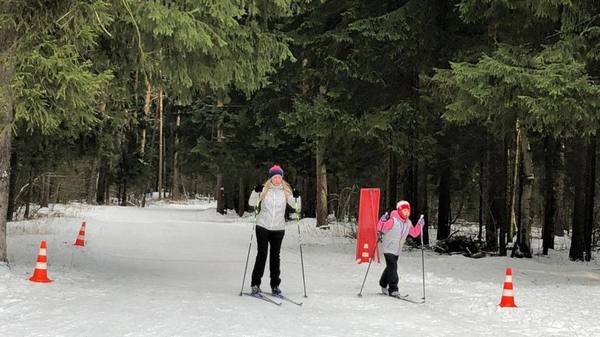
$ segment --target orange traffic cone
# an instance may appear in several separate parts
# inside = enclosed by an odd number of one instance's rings
[[[517,307],[514,301],[514,296],[512,278],[512,268],[507,268],[506,273],[505,280],[503,286],[503,291],[500,304],[499,302],[499,307]]]
[[[83,247],[85,246],[85,242],[84,240],[86,224],[85,222],[82,222],[78,237],[77,238],[74,244],[75,246],[79,246]]]
[[[52,282],[47,276],[47,270],[46,241],[41,241],[40,250],[37,259],[36,267],[35,267],[33,276],[28,280],[35,282],[47,283]]]
[[[361,257],[361,263],[364,262],[369,262],[371,255],[370,257],[369,249],[369,245],[368,243],[364,243],[362,252]]]

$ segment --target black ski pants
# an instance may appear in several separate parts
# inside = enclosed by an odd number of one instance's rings
[[[257,253],[254,268],[252,274],[251,286],[260,286],[265,267],[267,256],[268,254],[270,257],[269,265],[270,269],[270,284],[271,288],[279,286],[281,282],[280,275],[280,251],[282,242],[285,232],[284,230],[272,231],[266,229],[260,226],[256,226],[257,249]]]
[[[389,253],[385,253],[384,255],[386,263],[386,267],[383,272],[380,279],[379,283],[382,288],[387,288],[390,293],[395,292],[393,291],[398,291],[398,285],[399,279],[397,271],[398,259],[398,255],[393,254]]]

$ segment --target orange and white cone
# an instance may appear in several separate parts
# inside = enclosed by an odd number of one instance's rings
[[[368,243],[364,243],[362,252],[361,257],[361,263],[364,262],[369,262],[369,261],[371,257],[369,251],[369,245]]]
[[[517,306],[514,301],[514,295],[512,279],[512,268],[507,268],[506,273],[505,280],[503,286],[503,291],[500,304],[499,302],[499,307],[512,307],[516,308]]]
[[[85,233],[86,223],[84,222],[82,222],[78,237],[77,238],[74,244],[75,246],[79,246],[84,247],[85,245],[85,241],[84,236],[85,238]]]
[[[52,282],[47,276],[47,261],[46,250],[47,252],[46,244],[46,240],[41,241],[39,254],[38,255],[36,265],[33,276],[29,280],[33,282],[47,283]]]

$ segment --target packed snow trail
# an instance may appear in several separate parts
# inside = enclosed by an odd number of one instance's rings
[[[302,280],[296,222],[289,222],[282,248],[282,289],[285,295],[303,302],[302,307],[285,302],[277,306],[245,296],[238,296],[252,224],[252,214],[240,218],[233,213],[223,216],[216,214],[213,203],[187,206],[159,206],[143,208],[64,206],[65,217],[9,223],[9,268],[0,266],[0,336],[373,336],[593,336],[600,336],[600,325],[597,314],[600,303],[600,266],[595,263],[588,264],[567,262],[566,252],[556,252],[551,258],[515,259],[495,257],[475,260],[459,256],[442,256],[426,251],[427,303],[417,305],[380,296],[377,282],[384,265],[373,264],[362,298],[356,297],[367,265],[354,264],[354,242],[314,228],[314,219],[303,219],[303,234],[308,298],[303,298]],[[421,297],[421,251],[404,251],[399,261],[400,291],[415,298]],[[33,270],[41,239],[48,242],[48,276],[55,281],[50,284],[38,284],[27,281]],[[498,307],[506,266],[512,266],[517,309],[502,309]],[[87,223],[85,248],[73,248],[83,217]],[[268,290],[268,269],[263,278],[263,289]],[[255,248],[254,243],[248,271],[254,263]]]

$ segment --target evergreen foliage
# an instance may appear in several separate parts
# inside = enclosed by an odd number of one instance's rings
[[[236,208],[242,215],[250,186],[263,182],[269,165],[282,164],[288,181],[303,194],[303,214],[318,217],[321,226],[331,212],[337,219],[351,219],[356,210],[357,187],[371,186],[383,188],[382,209],[388,210],[400,199],[410,199],[415,216],[426,214],[430,225],[438,223],[438,239],[446,239],[456,218],[480,222],[481,247],[504,255],[515,235],[526,242],[532,227],[544,227],[546,245],[553,241],[546,238],[569,228],[574,236],[571,259],[587,259],[591,257],[592,232],[597,229],[595,189],[596,136],[600,121],[600,4],[592,0],[433,0],[411,1],[384,0],[373,3],[356,0],[197,0],[159,1],[104,0],[10,1],[0,3],[0,97],[5,98],[0,114],[0,154],[6,159],[12,149],[11,180],[17,190],[39,190],[26,202],[23,192],[9,200],[10,205],[62,201],[57,190],[66,167],[75,167],[82,198],[90,202],[144,205],[147,192],[160,190],[187,195],[210,194],[223,187],[226,208]],[[9,167],[0,167],[0,201],[10,193],[5,180]],[[557,200],[550,195],[553,190],[568,210],[555,212]],[[524,257],[532,250],[526,244],[519,248]]]

